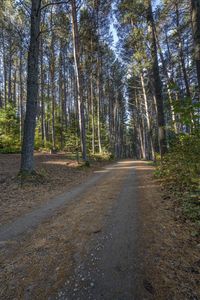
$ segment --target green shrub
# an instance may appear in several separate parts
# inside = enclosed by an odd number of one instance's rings
[[[176,185],[179,190],[191,190],[199,184],[200,168],[200,138],[197,136],[182,135],[172,146],[168,154],[167,153],[158,167],[158,170],[160,174],[160,177],[164,178],[166,182]]]
[[[21,147],[20,142],[20,125],[19,118],[17,115],[16,109],[13,105],[9,104],[5,108],[1,108],[0,111],[0,152],[3,153],[12,153],[19,152]]]
[[[183,135],[179,136],[177,140],[173,142],[169,152],[164,156],[163,160],[159,162],[156,172],[155,171],[156,176],[162,179],[165,185],[165,186],[172,187],[173,191],[180,195],[182,200],[183,210],[186,216],[193,220],[200,220],[200,138],[198,134],[196,135]]]

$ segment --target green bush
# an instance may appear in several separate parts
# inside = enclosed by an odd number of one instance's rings
[[[200,220],[200,138],[198,134],[196,135],[180,135],[177,139],[172,145],[169,152],[164,156],[163,160],[159,162],[156,172],[156,176],[162,179],[165,185],[172,188],[176,193],[180,195],[181,201],[182,199],[183,211],[186,216],[193,220]]]
[[[20,126],[19,117],[17,116],[16,109],[13,105],[9,104],[5,108],[1,108],[0,111],[0,152],[3,153],[12,153],[19,152],[21,147],[20,142]]]
[[[177,189],[182,190],[193,190],[194,187],[198,186],[199,182],[200,170],[200,140],[199,136],[187,135],[181,135],[178,140],[174,142],[168,154],[166,154],[162,161],[159,165],[158,170],[160,174],[160,177],[164,178],[167,182],[176,185]]]

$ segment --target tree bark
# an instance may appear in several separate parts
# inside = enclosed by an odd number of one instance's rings
[[[6,57],[6,51],[5,42],[4,31],[2,27],[2,40],[3,56],[3,68],[4,72],[3,70],[4,84],[4,103],[6,109],[7,103],[7,72]]]
[[[44,99],[45,95],[44,90],[45,83],[44,78],[44,65],[43,58],[44,54],[43,47],[43,43],[41,40],[40,47],[41,45],[40,58],[40,62],[41,82],[40,90],[41,96],[41,124],[42,142],[42,146],[44,147],[46,141],[45,140],[45,114]]]
[[[170,83],[174,83],[173,77],[171,78],[169,77],[168,70],[167,71],[165,60],[163,54],[162,48],[161,48],[157,34],[157,32],[155,32],[156,36],[156,39],[159,52],[161,61],[162,62],[163,70],[164,73],[166,77],[167,81],[167,91],[169,99],[170,109],[171,116],[173,123],[174,131],[176,134],[178,133],[176,120],[176,116],[174,112],[173,104],[172,93],[170,89]],[[166,41],[168,54],[170,58],[170,62],[171,60],[171,55],[169,49],[168,41]],[[156,28],[155,29],[156,31]],[[167,37],[166,38],[167,40]],[[173,70],[173,67],[172,68]],[[173,75],[173,72],[172,73]]]
[[[80,53],[79,36],[77,20],[77,13],[76,0],[71,0],[72,18],[72,27],[73,43],[73,47],[75,66],[76,82],[77,80],[78,104],[79,124],[81,140],[82,156],[83,160],[86,161],[87,159],[86,138],[85,122],[84,109],[83,97],[82,72],[80,64]]]
[[[149,155],[150,159],[154,160],[155,159],[155,155],[154,150],[152,137],[151,128],[149,112],[149,109],[148,104],[146,91],[144,81],[144,76],[142,71],[141,76],[141,82],[143,94],[145,111],[146,118],[147,124],[147,133],[149,145],[150,151]]]
[[[12,102],[12,46],[11,33],[12,35],[10,26],[9,24],[9,35],[8,44],[9,48],[8,61],[8,100],[11,104]]]
[[[93,86],[93,74],[91,74],[90,82],[90,86],[91,102],[91,111],[92,127],[92,152],[94,155],[95,151],[95,128],[94,113],[94,101]]]
[[[41,4],[41,0],[32,0],[31,17],[30,42],[28,54],[28,60],[27,83],[27,96],[26,113],[24,125],[24,131],[22,148],[21,163],[21,172],[33,173],[34,169],[34,142],[36,122],[37,109],[38,93],[38,85],[39,53],[39,35],[40,31],[41,9],[40,11]]]
[[[166,135],[165,121],[164,114],[163,102],[162,91],[162,83],[160,77],[158,61],[158,57],[156,39],[155,30],[155,26],[152,8],[151,0],[148,0],[147,22],[148,22],[149,27],[151,35],[151,51],[152,63],[153,77],[154,89],[156,101],[157,110],[158,130],[158,137],[161,157],[165,154],[167,150]]]
[[[98,94],[97,101],[97,129],[98,143],[99,153],[103,152],[102,151],[101,142],[101,138],[100,121],[100,109],[101,95],[100,78],[100,60],[98,56],[97,67],[97,96]],[[99,53],[98,54],[99,56]]]
[[[50,50],[50,68],[51,86],[51,107],[52,125],[52,147],[54,152],[56,148],[56,144],[55,127],[55,108],[56,100],[55,81],[55,67],[56,63],[55,48],[55,35],[53,31],[52,32]],[[51,26],[53,26],[53,22],[52,21],[53,17],[52,10],[51,11]]]
[[[20,110],[20,141],[22,146],[23,136],[23,127],[24,121],[23,104],[24,91],[23,86],[23,77],[22,79],[23,71],[23,61],[22,63],[23,57],[23,50],[21,46],[20,51],[20,61],[19,72],[20,94],[20,104],[19,102]]]
[[[197,75],[198,84],[199,92],[199,101],[200,99],[200,0],[191,0],[191,7],[192,25],[193,34],[194,46],[194,57],[196,65]]]
[[[178,37],[178,39],[179,55],[181,67],[183,75],[184,82],[186,90],[186,95],[189,99],[191,96],[190,90],[188,77],[185,64],[185,59],[184,54],[183,43],[180,31],[180,18],[179,7],[178,2],[175,3],[176,17],[176,22]]]

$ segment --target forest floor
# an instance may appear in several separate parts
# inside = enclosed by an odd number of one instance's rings
[[[0,216],[1,214],[0,225],[5,224],[30,211],[44,203],[54,196],[61,194],[65,191],[77,186],[90,175],[108,162],[93,162],[90,168],[79,166],[76,161],[61,153],[57,154],[47,154],[36,153],[35,158],[36,170],[42,175],[41,180],[43,182],[38,182],[33,179],[33,182],[27,182],[21,186],[21,180],[17,176],[19,172],[20,164],[20,154],[0,154]]]
[[[192,224],[177,216],[172,197],[167,193],[162,191],[158,182],[153,177],[153,168],[148,162],[132,161],[123,161],[103,167],[96,165],[91,168],[78,168],[63,155],[36,155],[37,167],[44,170],[46,180],[36,185],[32,183],[21,187],[16,178],[19,165],[19,155],[1,155],[0,159],[1,169],[1,227],[10,226],[17,220],[23,220],[28,214],[48,205],[51,198],[54,204],[60,198],[67,200],[49,214],[39,220],[39,224],[30,230],[25,226],[23,235],[0,239],[0,299],[68,299],[137,300],[149,299],[164,300],[195,300],[200,299],[200,242],[192,235],[196,227]],[[74,192],[73,196],[68,194],[69,191]],[[72,201],[68,201],[67,197],[72,197]]]

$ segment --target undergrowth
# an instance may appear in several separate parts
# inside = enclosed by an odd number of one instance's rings
[[[199,135],[181,135],[174,141],[170,148],[170,151],[164,156],[163,160],[157,163],[157,168],[155,172],[156,177],[161,179],[165,187],[173,191],[173,192],[178,199],[181,205],[184,216],[194,222],[200,223],[200,139]]]

